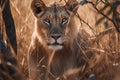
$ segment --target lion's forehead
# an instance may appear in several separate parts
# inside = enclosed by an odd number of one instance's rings
[[[48,8],[43,16],[50,17],[48,18],[52,18],[59,17],[57,18],[69,17],[69,14],[63,6],[53,5],[52,6]]]

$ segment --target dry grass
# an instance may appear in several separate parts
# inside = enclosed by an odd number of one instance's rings
[[[95,31],[91,30],[86,24],[82,23],[82,24],[77,27],[79,27],[89,33],[90,37],[85,41],[88,41],[87,44],[83,44],[86,45],[90,45],[91,46],[86,48],[88,48],[88,50],[83,52],[86,57],[85,58],[89,65],[88,71],[95,73],[96,77],[97,75],[97,80],[118,80],[120,79],[119,74],[120,76],[120,34],[116,31],[111,22],[107,21],[109,22],[109,24],[108,28],[105,28],[103,24],[104,23],[103,21],[100,25],[96,26],[95,25],[96,20],[101,16],[90,6],[92,5],[85,5],[80,7],[78,11],[78,12],[81,18],[85,20]],[[19,65],[20,68],[23,74],[22,75],[24,80],[28,80],[28,76],[27,57],[28,49],[30,42],[30,38],[33,31],[34,25],[34,20],[35,20],[30,8],[30,5],[32,0],[10,0],[11,7],[13,16],[15,22],[17,37],[18,53],[17,58]],[[42,0],[47,4],[51,4],[54,0]],[[75,74],[73,73],[80,69],[76,69],[69,72],[64,73],[67,74],[71,72],[71,74]],[[90,54],[91,56],[90,52],[92,52],[93,57],[88,57]],[[83,34],[83,38],[86,36],[82,33]],[[58,1],[59,3],[59,0],[55,0]],[[82,44],[80,45],[81,47],[82,45]],[[10,79],[8,80],[13,80],[11,79]],[[1,55],[0,57],[1,59]]]

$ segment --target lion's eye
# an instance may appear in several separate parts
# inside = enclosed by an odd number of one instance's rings
[[[61,24],[63,25],[67,23],[68,22],[67,18],[63,18]]]
[[[50,20],[49,19],[45,19],[44,22],[46,24],[49,26],[50,24]]]

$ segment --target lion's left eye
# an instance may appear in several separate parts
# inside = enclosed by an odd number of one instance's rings
[[[45,19],[44,22],[46,24],[49,26],[50,24],[50,20],[49,19]]]
[[[68,19],[67,18],[63,18],[61,24],[63,25],[67,23],[68,21]]]

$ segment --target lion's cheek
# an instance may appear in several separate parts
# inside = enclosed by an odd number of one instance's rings
[[[69,27],[66,27],[65,31],[65,35],[68,35],[70,31]]]
[[[41,27],[38,27],[37,30],[38,36],[40,36],[41,37],[43,42],[46,42],[46,40],[49,35],[48,36],[48,32],[45,28]]]

